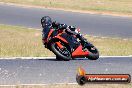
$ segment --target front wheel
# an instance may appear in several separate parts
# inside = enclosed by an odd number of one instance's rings
[[[63,49],[59,48],[55,42],[51,43],[51,51],[56,55],[57,59],[58,60],[62,60],[67,61],[71,60],[71,54],[69,50],[68,51],[68,47],[64,46],[64,44],[60,43],[63,45]]]
[[[89,54],[87,58],[91,60],[97,60],[99,57],[99,52],[97,48],[93,46],[94,47],[87,47],[87,48],[89,52]]]

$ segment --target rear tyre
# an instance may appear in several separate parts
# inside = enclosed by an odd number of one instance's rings
[[[52,44],[51,42],[51,51],[55,54],[57,58],[55,59],[60,60],[68,61],[71,60],[71,54],[69,50],[68,51],[68,47],[64,46],[63,46],[64,48],[65,49],[60,49],[56,44],[54,41]],[[65,44],[61,44],[63,45]]]
[[[58,56],[56,56],[56,60],[61,61],[62,59]]]
[[[89,52],[89,56],[87,58],[91,60],[97,60],[99,57],[99,52],[97,48],[95,47],[91,47],[89,48],[90,47],[87,48]]]

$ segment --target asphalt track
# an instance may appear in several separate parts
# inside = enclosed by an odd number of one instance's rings
[[[4,24],[15,25],[27,27],[36,28],[41,28],[40,23],[40,21],[41,17],[47,15],[51,17],[55,20],[59,21],[59,22],[68,24],[69,25],[74,25],[80,28],[83,34],[88,34],[96,36],[115,37],[128,38],[132,38],[132,18],[124,17],[111,16],[105,15],[90,14],[82,13],[72,12],[56,10],[47,9],[35,8],[27,8],[16,6],[10,5],[0,4],[0,24]]]
[[[88,74],[92,74],[90,73],[96,74],[100,73],[105,74],[111,74],[109,73],[118,74],[128,74],[132,75],[132,57],[105,57],[101,58],[97,59],[99,60],[93,61],[86,59],[82,59],[67,61],[56,61],[55,58],[45,59],[46,58],[38,59],[16,59],[12,60],[8,59],[1,59],[0,62],[0,85],[6,85],[31,84],[45,84],[64,83],[76,83],[75,77],[76,77],[77,70],[80,66],[84,68]]]

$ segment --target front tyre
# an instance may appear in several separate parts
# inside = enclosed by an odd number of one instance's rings
[[[67,61],[71,60],[71,54],[68,49],[68,47],[64,46],[63,47],[65,48],[61,49],[59,48],[55,42],[51,43],[51,51],[56,55],[57,59],[58,60],[62,60]],[[63,43],[62,45],[64,45]]]

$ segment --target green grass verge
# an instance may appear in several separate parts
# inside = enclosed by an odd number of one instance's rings
[[[132,0],[0,0],[0,2],[13,3],[23,4],[27,5],[31,5],[40,6],[54,8],[61,8],[65,9],[78,10],[90,11],[107,12],[112,12],[121,13],[132,14]]]
[[[54,56],[54,54],[48,50],[44,48],[41,39],[41,31],[39,30],[35,30],[21,27],[11,26],[4,25],[0,25],[0,57],[8,57],[29,56],[41,57],[42,56]],[[89,36],[85,36],[88,40],[94,44],[99,50],[101,55],[122,55],[120,56],[128,55],[132,55],[132,41],[130,38],[129,40],[117,39],[105,38]]]

